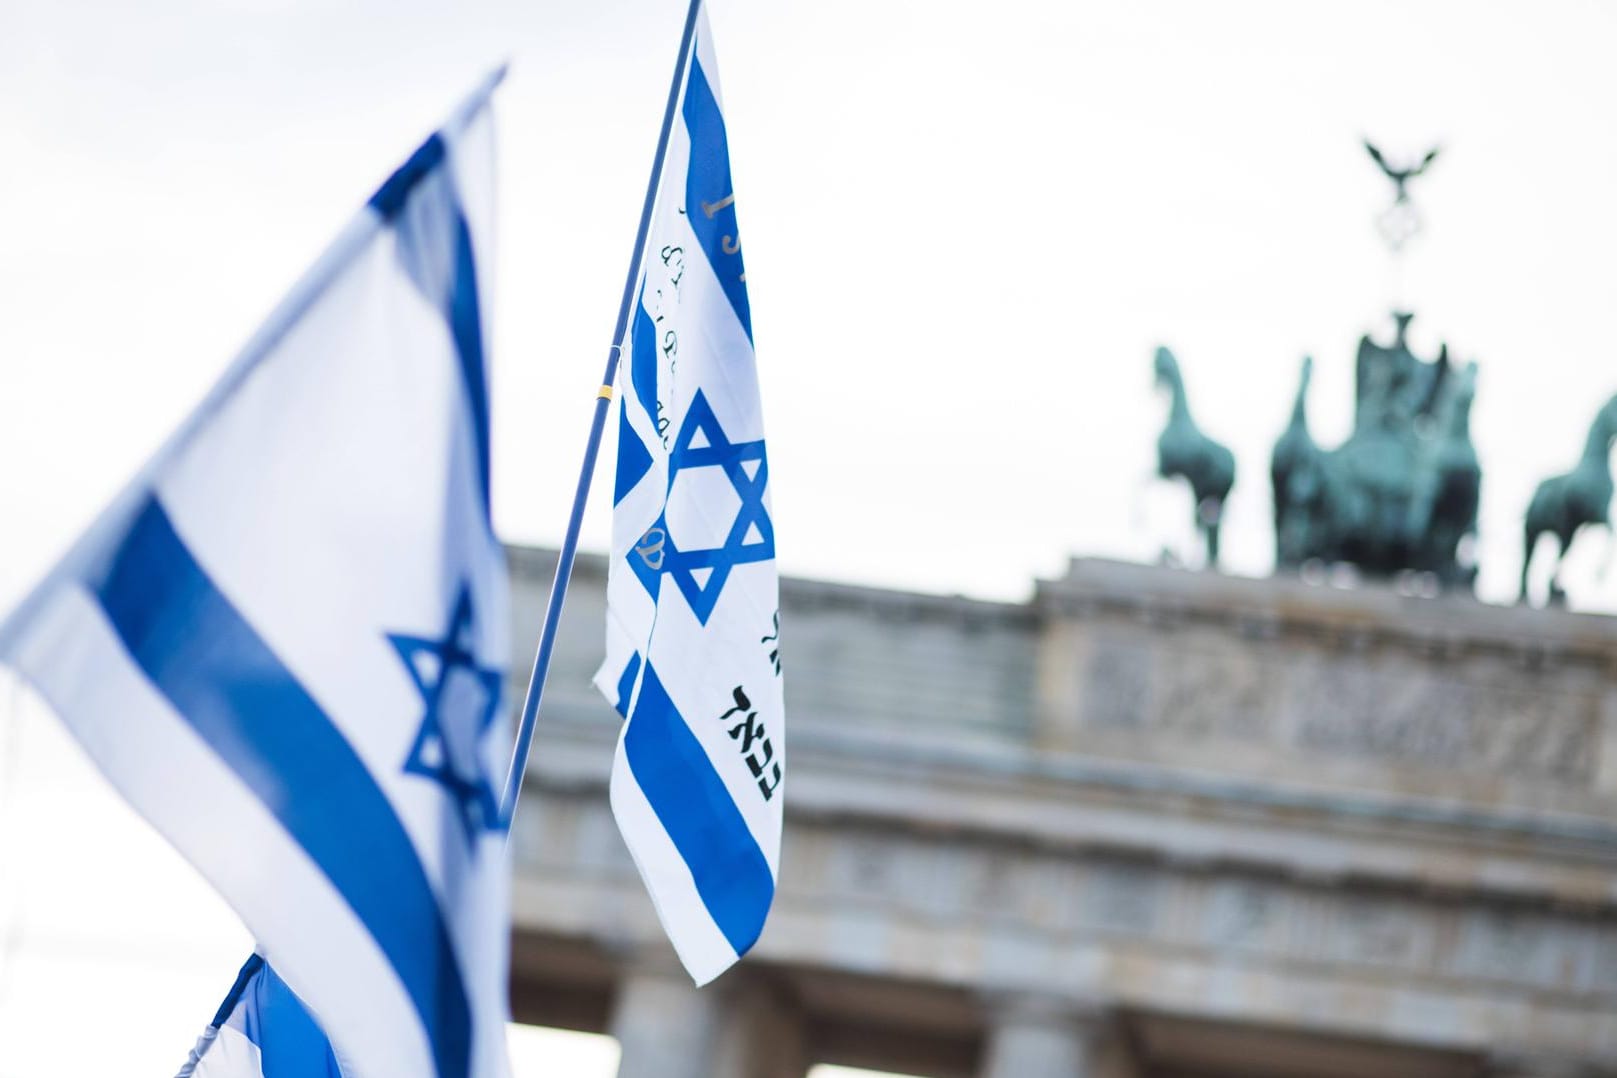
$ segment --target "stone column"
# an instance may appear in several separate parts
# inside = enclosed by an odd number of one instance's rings
[[[742,969],[726,974],[720,983],[725,987],[722,1024],[715,1051],[714,1078],[805,1078],[809,1066],[803,1014],[796,1000],[776,981],[757,971]]]
[[[1608,794],[1617,793],[1617,685],[1608,685],[1603,694],[1594,773],[1594,785],[1598,791]]]
[[[618,1078],[804,1078],[807,1068],[800,1014],[789,998],[770,979],[749,969],[732,970],[715,983],[698,990],[671,953],[637,956],[620,981],[609,1030],[621,1047]]]
[[[980,1074],[981,1078],[1102,1078],[1102,1052],[1109,1022],[1101,1008],[1053,996],[1015,993],[991,998],[988,1033]]]

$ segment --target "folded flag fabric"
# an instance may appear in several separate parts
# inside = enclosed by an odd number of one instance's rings
[[[711,36],[703,16],[697,28],[666,158],[621,392],[605,659],[595,683],[625,718],[609,787],[614,814],[675,949],[695,981],[705,984],[734,963],[757,940],[772,902],[779,859],[785,760],[777,579],[768,468],[746,283]]]
[[[256,953],[244,965],[226,998],[175,1078],[343,1078],[328,1040],[302,1003]]]
[[[245,1000],[273,1003],[282,982],[324,1032],[343,1078],[482,1078],[507,1074],[508,869],[494,788],[510,753],[498,703],[507,660],[507,588],[503,555],[489,517],[489,393],[484,345],[492,205],[493,131],[488,105],[495,74],[382,186],[245,349],[208,396],[51,573],[0,627],[0,658],[34,684],[112,783],[204,874],[239,913],[273,971],[247,983]],[[273,1027],[279,1010],[260,1009],[257,1029]]]

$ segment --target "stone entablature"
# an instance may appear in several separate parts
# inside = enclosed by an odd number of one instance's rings
[[[1289,580],[1250,580],[1080,559],[1061,580],[1040,583],[1035,601],[1042,614],[1037,730],[1042,744],[1245,773],[1506,805],[1617,816],[1617,619],[1520,608],[1491,607],[1465,598],[1418,599],[1375,587],[1341,590]]]
[[[1606,620],[1082,561],[1026,604],[988,603],[799,581],[782,582],[788,733],[788,823],[777,907],[748,967],[788,1001],[770,1012],[810,1045],[860,1042],[868,1015],[838,1008],[854,988],[913,1026],[889,1043],[938,1048],[920,1073],[983,1075],[1028,1053],[1087,1057],[1093,1047],[1050,1037],[1092,1027],[1090,1018],[1039,1025],[1000,1015],[999,999],[1052,999],[1127,1027],[1095,1074],[1153,1078],[1218,1067],[1216,1044],[1257,1037],[1307,1059],[1306,1074],[1475,1074],[1491,1060],[1546,1059],[1617,1070],[1617,817],[1610,767],[1617,630]],[[586,682],[600,651],[602,562],[586,558],[572,594],[518,829],[515,917],[530,950],[550,956],[516,971],[543,980],[558,945],[584,947],[603,970],[661,937],[603,797],[617,722]],[[1472,692],[1480,703],[1442,713],[1466,735],[1387,748],[1318,734],[1351,723],[1351,704],[1381,697],[1319,687],[1333,677],[1404,686],[1387,699]],[[519,638],[532,640],[552,560],[545,552],[515,551]],[[1509,705],[1525,687],[1568,698],[1527,722]],[[1130,663],[1148,671],[1133,697],[1107,688]],[[1420,706],[1368,708],[1421,723]],[[1111,1058],[1133,1044],[1136,1064]],[[1355,1059],[1390,1059],[1366,1071]]]

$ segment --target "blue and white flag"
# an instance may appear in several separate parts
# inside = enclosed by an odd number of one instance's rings
[[[213,1020],[201,1036],[176,1078],[275,1078],[278,1074],[296,1078],[343,1078],[328,1040],[302,1003],[258,954],[254,954],[244,965]]]
[[[509,746],[498,702],[507,659],[507,575],[489,515],[489,394],[484,350],[493,184],[493,124],[487,105],[496,74],[380,188],[175,434],[0,629],[0,657],[35,685],[113,784],[222,892],[257,940],[258,951],[325,1030],[344,1078],[485,1078],[507,1075],[508,862],[495,808]]]
[[[699,985],[721,974],[756,942],[772,902],[779,861],[785,759],[776,562],[766,455],[744,267],[711,37],[701,16],[678,115],[671,135],[621,395],[605,661],[595,683],[625,717],[609,788],[616,819],[680,959]]]

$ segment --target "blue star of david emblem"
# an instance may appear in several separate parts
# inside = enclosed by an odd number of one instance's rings
[[[475,652],[474,612],[469,589],[463,584],[441,640],[394,633],[387,637],[403,662],[425,706],[421,724],[404,765],[404,772],[437,782],[454,802],[470,843],[479,832],[498,828],[498,799],[483,764],[481,745],[497,714],[503,671],[478,664]]]
[[[737,514],[719,547],[682,549],[670,534],[665,511],[628,554],[629,565],[654,599],[658,597],[660,580],[665,574],[677,585],[701,624],[706,624],[733,569],[742,564],[772,560],[775,556],[772,522],[763,499],[769,476],[764,441],[732,442],[724,432],[704,394],[697,390],[669,453],[669,491],[682,471],[706,468],[720,468],[739,498]]]

